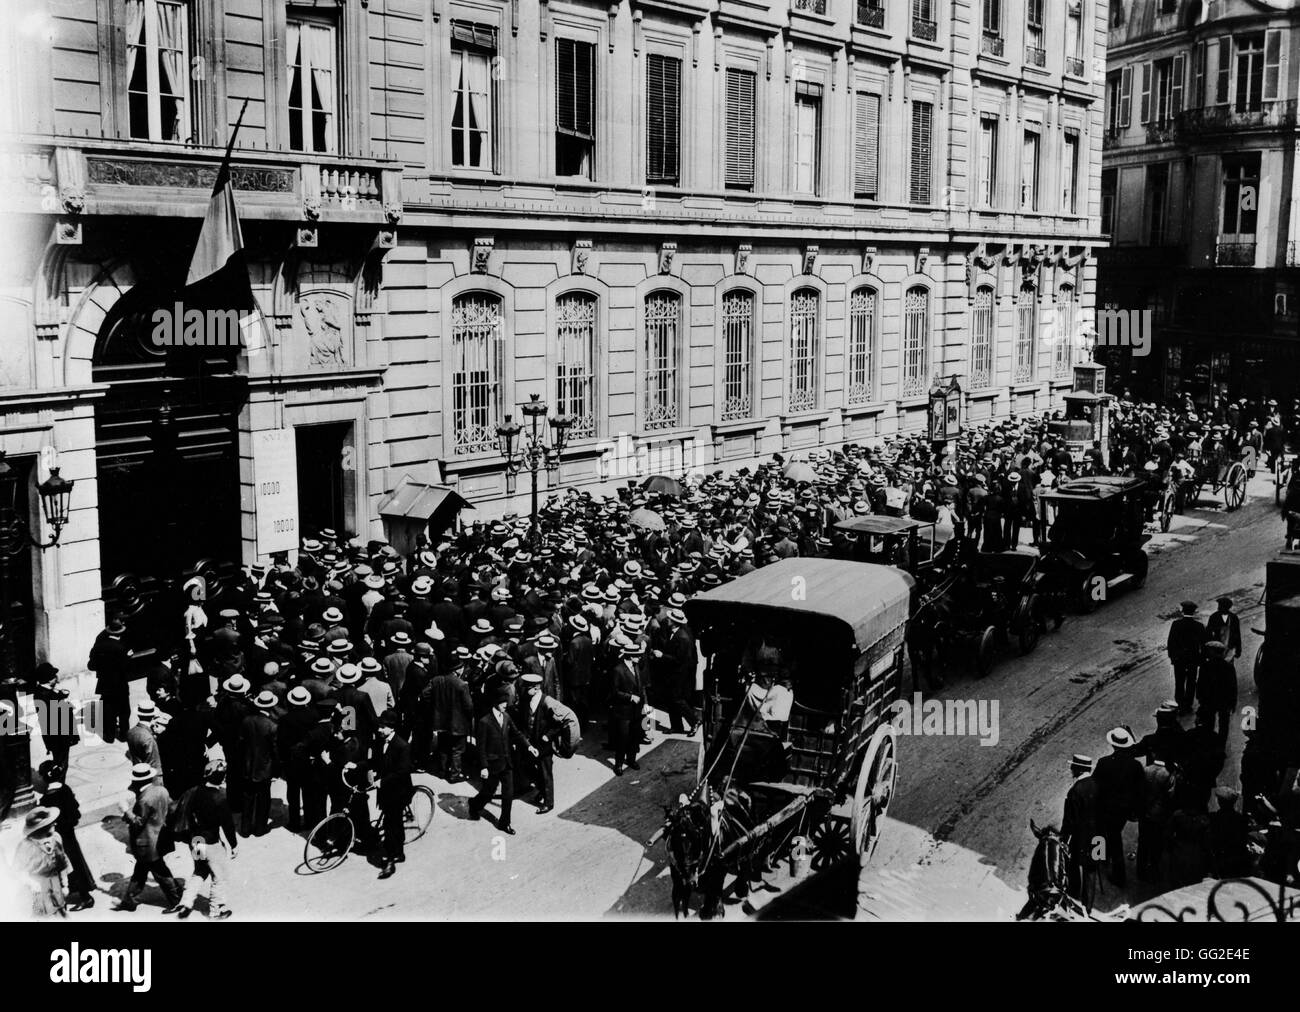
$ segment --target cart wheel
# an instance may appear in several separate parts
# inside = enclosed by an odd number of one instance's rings
[[[975,673],[977,678],[984,678],[991,672],[995,658],[999,633],[995,626],[990,625],[980,634],[975,655]]]
[[[1041,632],[1040,622],[1038,616],[1038,602],[1036,596],[1031,596],[1026,602],[1017,634],[1018,648],[1021,655],[1026,655],[1032,652],[1038,644]]]
[[[852,808],[851,829],[854,846],[860,857],[870,857],[879,841],[884,819],[897,784],[897,736],[892,723],[886,722],[878,726],[866,751],[859,774]]]
[[[345,812],[335,812],[318,823],[306,836],[304,847],[304,865],[314,873],[329,871],[346,860],[354,841],[355,831],[351,820]]]
[[[1228,511],[1233,511],[1241,507],[1246,497],[1247,477],[1244,467],[1239,463],[1234,463],[1228,472],[1225,493],[1225,504]]]

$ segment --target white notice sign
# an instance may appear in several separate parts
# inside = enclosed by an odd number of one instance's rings
[[[254,488],[254,500],[258,556],[266,556],[275,552],[296,550],[299,545],[297,472],[295,431],[291,428],[252,433]]]

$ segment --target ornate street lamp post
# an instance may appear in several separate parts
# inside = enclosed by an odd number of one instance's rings
[[[49,477],[37,487],[45,520],[54,532],[51,540],[43,543],[31,536],[25,516],[19,509],[19,473],[6,462],[4,451],[0,451],[0,699],[7,700],[14,706],[14,726],[0,727],[0,746],[5,749],[7,761],[15,775],[15,791],[12,799],[0,799],[0,807],[8,800],[16,808],[22,808],[32,800],[29,733],[23,723],[18,720],[18,691],[23,683],[16,669],[11,593],[11,562],[33,548],[43,551],[57,544],[69,517],[70,499],[74,483],[62,478],[59,467],[51,467]]]
[[[536,393],[520,408],[528,421],[528,428],[512,421],[512,415],[506,415],[504,421],[496,427],[501,452],[506,462],[506,489],[509,496],[516,491],[517,474],[522,470],[527,469],[531,476],[531,518],[530,537],[535,544],[539,536],[538,523],[539,493],[538,476],[543,469],[552,474],[558,472],[560,457],[567,443],[568,435],[574,421],[571,416],[559,415],[547,418],[548,406]],[[548,425],[551,430],[551,442],[547,446],[545,429]],[[522,433],[525,437],[524,445],[516,445]]]

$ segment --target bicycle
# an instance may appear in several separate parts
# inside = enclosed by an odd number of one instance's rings
[[[351,852],[356,836],[356,828],[349,813],[349,803],[329,814],[307,833],[304,846],[304,866],[313,873],[329,871],[343,863]],[[404,843],[408,845],[422,838],[427,832],[436,810],[436,799],[432,789],[423,785],[416,785],[404,813]],[[340,775],[344,784],[350,791],[349,800],[360,794],[369,794],[377,789],[377,783],[359,786],[349,782],[346,768]],[[377,838],[382,832],[382,813],[371,812],[371,829]]]

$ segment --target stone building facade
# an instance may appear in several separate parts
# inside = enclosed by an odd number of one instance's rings
[[[521,507],[527,481],[510,497],[493,429],[533,394],[577,420],[570,449],[544,486],[611,487],[659,465],[739,468],[768,455],[924,429],[933,381],[959,376],[970,421],[1057,406],[1093,295],[1100,220],[1101,98],[1108,12],[1099,0],[571,0],[31,0],[0,32],[7,81],[2,197],[9,245],[0,289],[0,448],[26,468],[28,495],[54,458],[75,485],[73,519],[58,548],[35,554],[14,592],[39,655],[75,669],[109,609],[143,629],[180,574],[256,563],[322,525],[382,537],[379,503],[405,480],[452,486],[487,516]],[[222,152],[241,114],[232,171],[261,317],[242,348],[158,349],[148,339],[150,314],[176,297]]]

